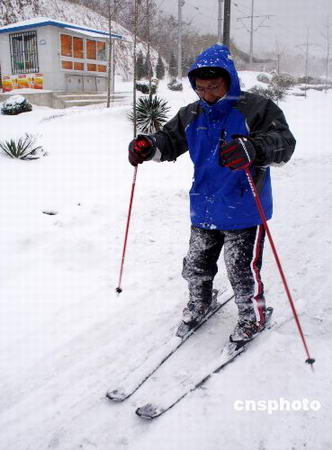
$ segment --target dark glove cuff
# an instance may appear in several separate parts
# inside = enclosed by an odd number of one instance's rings
[[[264,151],[262,147],[260,145],[259,138],[252,138],[248,137],[250,138],[246,138],[250,141],[254,148],[256,152],[256,155],[254,163],[258,166],[263,166],[267,164],[266,160],[266,156]]]

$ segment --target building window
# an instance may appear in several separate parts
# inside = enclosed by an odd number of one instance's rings
[[[74,62],[74,70],[84,71],[84,63],[76,62]]]
[[[95,60],[96,58],[96,41],[91,40],[87,40],[86,42],[87,46],[87,59],[90,59]]]
[[[73,63],[74,62],[70,61],[63,60],[62,63],[62,67],[63,69],[72,70],[73,68]]]
[[[84,57],[83,44],[83,39],[81,38],[75,37],[73,38],[74,58],[81,59],[85,58]]]
[[[72,36],[65,34],[61,34],[61,56],[72,57]]]
[[[106,43],[104,42],[98,41],[97,44],[97,60],[102,61],[106,61]]]
[[[37,46],[37,31],[29,31],[29,32],[10,34],[9,36],[10,44],[11,58],[12,74],[38,73],[39,71],[38,55]]]
[[[97,69],[96,65],[94,64],[92,64],[88,63],[87,66],[87,70],[90,71],[96,71]]]
[[[107,67],[106,42],[76,37],[66,34],[60,34],[61,58],[61,68],[65,70],[107,73]]]

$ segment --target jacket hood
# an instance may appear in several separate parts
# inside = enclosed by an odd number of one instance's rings
[[[241,91],[239,78],[233,62],[231,54],[228,47],[219,44],[215,44],[202,52],[196,59],[195,63],[192,66],[188,74],[189,80],[193,89],[195,89],[195,81],[191,73],[196,69],[204,67],[217,67],[223,69],[227,71],[230,77],[230,87],[226,97],[235,98],[239,97]]]

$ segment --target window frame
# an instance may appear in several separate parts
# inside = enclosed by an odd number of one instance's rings
[[[60,71],[68,73],[69,72],[77,73],[82,74],[92,74],[97,75],[97,74],[105,76],[107,75],[107,70],[108,64],[107,60],[102,60],[98,59],[98,42],[104,44],[105,48],[105,56],[107,56],[107,49],[109,44],[107,41],[100,39],[101,40],[87,36],[77,36],[62,31],[59,32],[60,58]],[[72,55],[74,54],[74,38],[82,39],[83,43],[83,58],[75,58],[74,56],[62,56],[61,39],[61,35],[66,35],[71,37],[72,41]],[[95,41],[96,59],[87,58],[88,52],[88,41]],[[67,69],[62,67],[62,62],[71,62],[73,69]],[[83,70],[73,68],[75,63],[79,63],[83,64]],[[89,70],[89,66],[95,66],[97,70]],[[98,66],[105,66],[106,70],[99,70]]]
[[[10,52],[11,68],[12,74],[16,75],[34,73],[39,73],[38,37],[37,30],[29,30],[29,31],[13,33],[9,33]],[[21,37],[20,51],[14,51],[15,47],[13,39]],[[30,45],[27,43],[30,42],[24,38],[32,37]],[[27,67],[29,63],[32,67]],[[18,67],[20,63],[22,66]]]

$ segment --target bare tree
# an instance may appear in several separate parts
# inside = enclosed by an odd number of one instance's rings
[[[113,42],[112,35],[112,22],[116,20],[118,13],[119,8],[121,5],[121,0],[108,0],[108,11],[109,33],[108,58],[108,66],[107,89],[107,108],[111,107],[110,106],[111,100],[111,96],[114,90],[115,65],[115,61],[114,54],[115,46]]]
[[[133,89],[133,125],[134,123],[133,133],[135,138],[137,134],[137,120],[136,99],[136,93],[137,71],[137,66],[136,62],[137,58],[137,36],[138,28],[139,12],[139,8],[141,1],[142,0],[134,0],[134,39],[133,54],[134,66]]]
[[[151,41],[150,31],[151,17],[151,0],[146,0],[146,10],[147,30],[147,54],[146,58],[147,64],[148,73],[149,87],[149,97],[151,101],[152,95],[152,79],[153,73],[152,68],[150,51]]]

